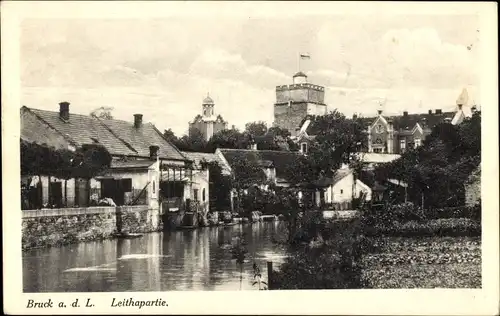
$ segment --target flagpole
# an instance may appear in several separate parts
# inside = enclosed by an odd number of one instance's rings
[[[301,70],[301,55],[299,52],[298,57],[298,72],[302,71]]]

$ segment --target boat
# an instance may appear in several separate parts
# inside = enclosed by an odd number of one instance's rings
[[[142,237],[145,234],[137,233],[120,233],[116,235],[117,238],[130,239]]]

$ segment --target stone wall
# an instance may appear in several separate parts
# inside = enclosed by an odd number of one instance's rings
[[[55,246],[77,242],[103,239],[110,238],[121,232],[126,233],[151,232],[161,229],[159,210],[155,209],[150,209],[145,205],[137,206],[107,207],[72,208],[56,209],[28,210],[22,211],[22,249],[50,246]]]

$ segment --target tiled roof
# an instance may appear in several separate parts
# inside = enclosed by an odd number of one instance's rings
[[[125,161],[117,160],[113,160],[111,164],[111,168],[147,168],[154,164],[155,162],[151,160],[135,160]]]
[[[335,174],[333,177],[325,177],[320,179],[315,182],[315,185],[319,187],[327,187],[335,184],[353,172],[349,169],[339,169]]]
[[[138,156],[149,157],[149,146],[154,145],[159,146],[158,156],[165,159],[184,160],[186,159],[175,146],[169,143],[153,125],[149,123],[144,124],[139,128],[135,128],[133,123],[119,120],[104,120],[95,118],[85,115],[70,113],[67,121],[61,119],[58,112],[35,109],[24,107],[22,108],[35,114],[39,119],[64,136],[79,145],[97,143],[102,144],[113,155]]]
[[[159,146],[158,155],[160,158],[164,158],[180,160],[184,160],[186,159],[178,149],[167,141],[156,128],[152,123],[144,123],[141,127],[137,128],[134,127],[133,123],[119,120],[100,120],[106,126],[118,137],[130,147],[134,149],[139,156],[149,156],[149,146],[154,145]]]
[[[231,167],[227,166],[226,162],[222,160],[222,158],[218,156],[219,155],[213,153],[191,152],[182,152],[183,155],[188,159],[194,161],[194,165],[197,169],[198,168],[200,167],[200,163],[204,160],[208,162],[217,162],[222,169],[222,172],[228,176],[231,172],[230,168]]]
[[[386,163],[397,159],[401,157],[401,155],[397,154],[378,153],[374,153],[370,152],[371,153],[358,153],[358,157],[360,158],[362,162],[369,163]]]
[[[407,114],[408,115],[382,116],[387,120],[392,120],[393,125],[395,130],[401,130],[401,131],[413,129],[417,122],[420,124],[422,128],[427,128],[431,129],[435,126],[442,122],[447,118],[451,119],[455,116],[455,112],[442,112],[442,114],[438,114],[434,113],[430,114],[429,113]],[[364,118],[362,119],[366,127],[373,123],[378,117],[372,117],[370,118]]]
[[[253,163],[260,166],[268,165],[271,161],[276,170],[276,177],[284,179],[286,178],[286,170],[291,167],[293,163],[298,157],[301,154],[297,152],[284,151],[264,150],[236,149],[232,149],[221,148],[219,149],[231,166],[238,160],[244,159],[248,162]]]
[[[58,149],[67,149],[72,145],[70,140],[66,139],[62,134],[53,129],[47,124],[40,120],[35,116],[30,113],[28,113],[22,108],[21,113],[22,116],[20,136],[23,141],[30,143],[45,144],[51,147],[54,147]]]

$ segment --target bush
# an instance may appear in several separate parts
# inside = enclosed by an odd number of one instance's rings
[[[377,236],[375,235],[396,236],[405,236],[409,237],[414,236],[479,236],[481,233],[481,224],[478,222],[467,218],[437,219],[421,221],[415,221],[399,222],[395,221],[387,224],[379,223],[373,226],[364,226],[364,232],[368,235]]]
[[[472,219],[477,221],[481,221],[481,205],[480,203],[474,206],[470,206],[452,207],[435,209],[425,210],[425,217],[428,219],[451,218],[467,218]]]

